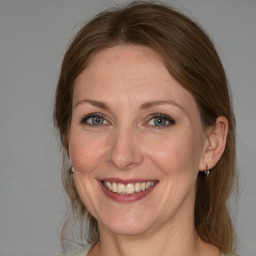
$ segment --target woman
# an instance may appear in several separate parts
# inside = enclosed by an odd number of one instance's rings
[[[235,174],[235,123],[225,73],[217,53],[207,35],[192,21],[172,8],[163,5],[144,2],[135,2],[122,9],[113,9],[100,14],[81,29],[74,39],[66,53],[63,62],[56,94],[55,121],[60,133],[61,141],[70,164],[63,172],[64,186],[70,198],[75,219],[83,224],[84,219],[89,221],[88,241],[91,245],[74,255],[175,255],[206,256],[233,255],[234,232],[227,205],[227,201],[234,182]]]

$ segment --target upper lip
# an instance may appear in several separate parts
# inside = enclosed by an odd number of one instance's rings
[[[111,178],[101,178],[103,179],[98,179],[102,182],[106,181],[111,182],[126,184],[132,183],[136,183],[151,182],[157,182],[157,180],[153,179],[127,179]]]

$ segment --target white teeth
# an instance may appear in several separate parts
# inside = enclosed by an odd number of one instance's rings
[[[126,194],[133,194],[135,192],[134,189],[134,185],[132,184],[127,184],[126,187]]]
[[[110,188],[108,189],[114,192],[117,192],[117,184],[115,183],[112,184],[112,189]]]
[[[140,192],[141,190],[141,183],[135,183],[135,192]]]
[[[118,183],[117,188],[117,192],[121,194],[124,194],[126,190],[125,187],[125,185],[121,183]]]
[[[107,182],[103,182],[104,186],[114,193],[123,194],[132,194],[147,190],[148,189],[153,186],[154,186],[155,183],[154,182],[130,183],[128,184],[118,183],[106,181]]]
[[[106,183],[106,187],[110,190],[112,190],[112,186],[110,182],[107,181]]]

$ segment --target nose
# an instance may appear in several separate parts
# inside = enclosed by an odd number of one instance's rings
[[[138,140],[138,136],[136,136],[132,129],[117,129],[114,133],[111,140],[110,149],[108,153],[108,162],[114,166],[119,170],[126,170],[134,168],[141,164],[143,160],[143,154],[140,149],[140,141]]]

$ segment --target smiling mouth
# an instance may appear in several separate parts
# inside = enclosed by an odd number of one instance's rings
[[[103,181],[102,184],[110,191],[117,194],[125,195],[129,195],[137,193],[148,190],[149,189],[154,186],[157,182],[153,181],[143,182],[130,183],[126,184],[108,181]]]

